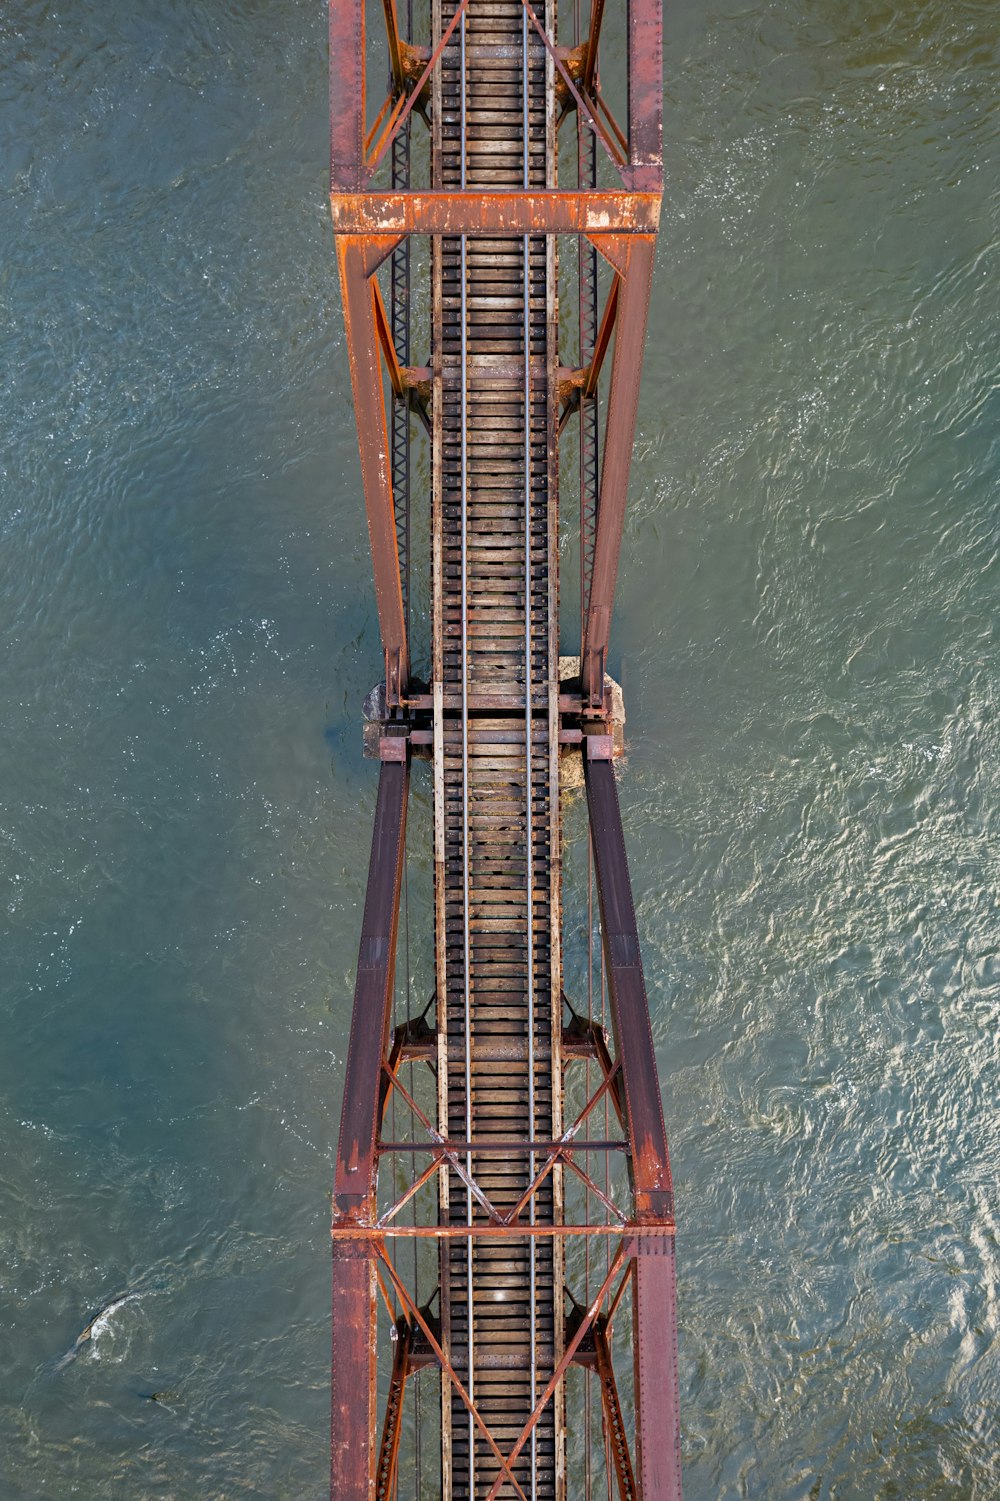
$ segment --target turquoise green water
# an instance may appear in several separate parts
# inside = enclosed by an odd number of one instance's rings
[[[0,827],[6,922],[0,1052],[0,1494],[9,1499],[321,1498],[327,1457],[328,1192],[375,787],[358,732],[360,703],[378,669],[377,633],[326,201],[326,19],[321,0],[22,3],[0,17],[0,313],[3,331]],[[994,1498],[1000,1304],[997,1077],[1000,935],[996,901],[998,512],[998,35],[993,4],[677,3],[666,34],[668,179],[613,665],[627,686],[631,759],[622,788],[678,1191],[684,1449],[687,1498]],[[61,1366],[88,1317],[117,1294],[131,1297]]]

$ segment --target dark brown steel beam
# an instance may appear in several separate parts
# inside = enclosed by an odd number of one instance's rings
[[[334,1235],[339,1220],[372,1222],[374,1216],[377,1166],[377,1140],[383,1061],[387,1052],[390,1023],[409,778],[408,761],[382,761],[357,972],[334,1187]]]
[[[621,1063],[632,1157],[632,1176],[637,1218],[671,1221],[673,1213],[673,1194],[662,1107],[613,762],[584,755],[584,769],[617,1057]]]
[[[331,1489],[331,1501],[369,1501],[375,1482],[376,1449],[372,1439],[377,1425],[376,1280],[377,1253],[371,1241],[343,1233],[373,1219],[376,1211],[377,1147],[383,1057],[388,1043],[410,767],[405,759],[382,761],[356,981],[334,1188],[332,1240]]]
[[[456,193],[426,192],[371,193],[336,191],[331,196],[331,211],[335,232],[339,235],[419,234],[478,235],[529,233],[650,235],[658,229],[662,193],[625,191]]]
[[[622,1070],[632,1154],[632,1178],[637,1222],[651,1232],[625,1245],[633,1257],[633,1299],[636,1431],[642,1501],[681,1501],[681,1484],[674,1236],[672,1185],[662,1107],[616,783],[611,759],[585,756],[584,767],[616,1047]],[[654,1231],[661,1223],[665,1233],[660,1237]]]
[[[408,648],[399,561],[386,414],[380,363],[376,290],[369,269],[375,257],[374,251],[391,242],[380,238],[376,246],[338,236],[337,245],[346,336],[359,441],[360,457],[381,635],[385,655],[387,704],[394,707],[405,697],[408,678]]]
[[[633,445],[655,248],[653,237],[635,236],[624,242],[624,272],[618,300],[616,333],[611,377],[589,599],[582,653],[581,677],[584,701],[593,709],[603,708],[605,666],[615,594]]]

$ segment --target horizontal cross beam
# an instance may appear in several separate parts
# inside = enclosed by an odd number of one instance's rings
[[[466,235],[519,234],[654,234],[658,230],[662,191],[592,191],[580,192],[565,191],[509,192],[332,192],[330,200],[334,231],[339,235],[424,234]]]

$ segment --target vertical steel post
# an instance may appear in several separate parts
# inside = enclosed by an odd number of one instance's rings
[[[605,0],[592,0],[582,79],[582,90],[589,96],[593,91],[596,75],[601,29],[605,7]]]

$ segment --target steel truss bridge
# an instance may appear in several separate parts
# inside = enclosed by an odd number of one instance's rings
[[[606,670],[662,187],[660,0],[332,0],[330,11],[332,209],[384,661],[384,681],[369,700],[368,752],[379,759],[379,779],[334,1186],[331,1497],[344,1501],[401,1496],[562,1501],[570,1495],[680,1501],[673,1191],[615,774],[621,739],[619,698]],[[427,778],[433,793],[434,993],[402,1011],[395,974],[411,774]],[[573,784],[584,786],[588,820],[585,956],[565,950],[579,993],[564,983],[563,813]],[[560,658],[560,558],[579,597],[580,655]]]

